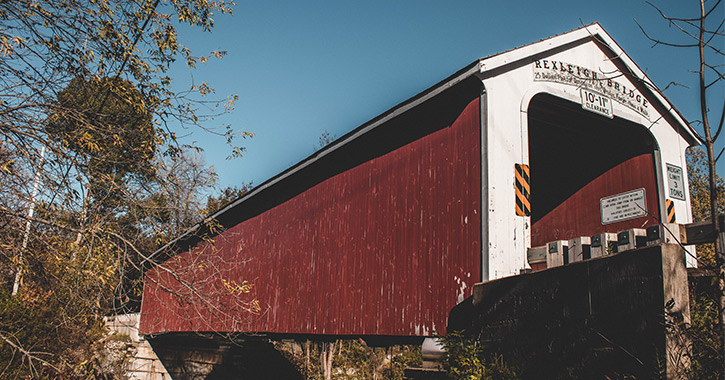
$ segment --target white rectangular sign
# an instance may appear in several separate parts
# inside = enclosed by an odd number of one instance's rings
[[[602,224],[604,225],[645,216],[647,212],[645,189],[641,188],[636,190],[631,191],[600,199],[601,214]]]
[[[667,170],[667,180],[669,192],[669,197],[680,200],[685,200],[685,190],[684,185],[683,172],[682,168],[668,163],[666,164]]]
[[[595,92],[590,91],[584,88],[580,89],[581,99],[582,108],[586,110],[600,114],[613,119],[613,113],[612,102],[611,98],[605,96]]]
[[[638,90],[627,81],[625,76],[618,72],[605,72],[600,68],[586,67],[569,62],[547,59],[537,59],[532,62],[534,81],[544,81],[576,86],[592,92],[595,97],[599,94],[603,94],[604,98],[609,99],[609,105],[592,100],[586,102],[582,99],[582,108],[596,112],[593,106],[609,108],[610,113],[606,116],[611,117],[611,101],[614,101],[633,110],[649,119],[649,111],[650,107],[648,99]]]

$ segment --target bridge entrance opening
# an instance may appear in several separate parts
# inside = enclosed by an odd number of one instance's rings
[[[531,246],[543,245],[550,241],[562,240],[604,232],[609,232],[657,222],[659,211],[654,156],[656,144],[646,127],[618,117],[610,118],[582,109],[581,105],[546,93],[541,93],[533,97],[528,107],[528,140],[531,186]],[[647,207],[646,216],[604,224],[601,217],[600,199],[638,189],[644,189]]]

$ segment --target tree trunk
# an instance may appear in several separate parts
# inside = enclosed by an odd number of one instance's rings
[[[305,357],[305,367],[304,365],[305,371],[305,376],[308,377],[307,374],[309,372],[310,362],[310,341],[306,339],[304,347]]]
[[[719,232],[716,239],[715,246],[715,252],[720,264],[719,267],[720,313],[721,335],[721,379],[725,380],[725,232]],[[715,220],[720,219],[716,217]]]
[[[332,365],[335,354],[337,340],[329,343],[323,343],[322,346],[323,346],[320,359],[323,371],[323,375],[325,380],[331,380],[332,372]]]
[[[31,221],[34,215],[35,199],[37,195],[39,188],[45,151],[45,145],[41,149],[40,158],[38,162],[38,168],[34,177],[33,188],[29,206],[28,207],[26,226],[23,239],[20,250],[17,256],[17,266],[11,296],[17,296],[22,279],[24,255],[28,244],[32,223]]]
[[[705,26],[706,13],[704,0],[700,0],[700,8],[701,14],[699,28],[699,35],[698,46],[700,63],[699,72],[700,105],[703,125],[703,129],[705,134],[705,145],[708,159],[709,179],[710,207],[710,215],[714,230],[718,233],[715,244],[715,256],[718,260],[719,272],[720,308],[721,340],[720,356],[722,369],[725,371],[725,248],[723,248],[722,235],[720,231],[719,219],[717,203],[717,191],[715,177],[715,172],[714,140],[712,137],[707,112],[708,112],[706,92],[707,87],[705,79],[706,70],[705,47]],[[725,380],[725,372],[720,377]]]

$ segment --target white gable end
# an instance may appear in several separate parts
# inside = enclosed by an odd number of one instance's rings
[[[659,210],[646,210],[652,217],[664,215],[666,200],[674,204],[678,224],[691,222],[688,188],[678,189],[678,181],[668,181],[668,175],[680,173],[682,184],[686,184],[685,148],[698,142],[698,137],[661,93],[602,29],[597,23],[583,28],[480,60],[478,74],[485,87],[483,121],[484,172],[485,178],[484,202],[488,206],[484,213],[484,225],[489,227],[485,233],[484,262],[484,279],[493,279],[518,274],[521,269],[527,267],[526,249],[531,246],[531,218],[516,217],[513,205],[515,201],[513,168],[515,164],[530,164],[528,112],[531,100],[539,94],[548,94],[569,102],[572,106],[600,118],[607,118],[646,129],[654,141],[653,164],[657,179],[657,195],[651,189],[646,196],[658,198]],[[571,143],[597,145],[596,137],[591,141],[580,138]],[[617,142],[599,152],[617,154]],[[537,188],[532,186],[531,193],[537,192]],[[567,173],[573,177],[581,173]],[[627,139],[627,134],[616,138]],[[573,161],[584,157],[571,157]],[[578,128],[573,124],[566,128]]]

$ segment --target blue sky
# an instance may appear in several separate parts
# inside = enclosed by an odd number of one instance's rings
[[[191,72],[180,64],[171,73],[179,89],[188,84],[192,74],[196,82],[205,81],[214,87],[218,96],[240,95],[235,110],[208,123],[208,127],[229,124],[235,129],[255,133],[254,138],[237,142],[248,149],[242,158],[226,160],[230,152],[223,139],[198,131],[185,138],[186,143],[194,141],[205,150],[206,164],[213,165],[219,176],[219,188],[253,181],[257,185],[308,156],[324,130],[339,137],[370,119],[441,80],[479,58],[526,44],[597,21],[661,89],[673,80],[691,87],[672,87],[664,93],[689,121],[700,119],[696,75],[687,70],[697,68],[696,49],[684,50],[652,45],[640,31],[634,18],[655,36],[682,38],[662,20],[654,8],[639,0],[623,1],[419,1],[402,0],[394,1],[315,1],[295,2],[271,0],[256,2],[238,1],[233,16],[215,15],[216,27],[211,33],[181,29],[181,38],[196,54],[206,54],[212,50],[226,50],[229,54],[221,60],[213,59]],[[655,1],[667,14],[694,17],[700,11],[695,0]],[[725,96],[721,86],[711,99],[718,99],[720,107]],[[725,174],[724,157],[717,166],[720,175]],[[724,136],[718,145],[722,149]]]

